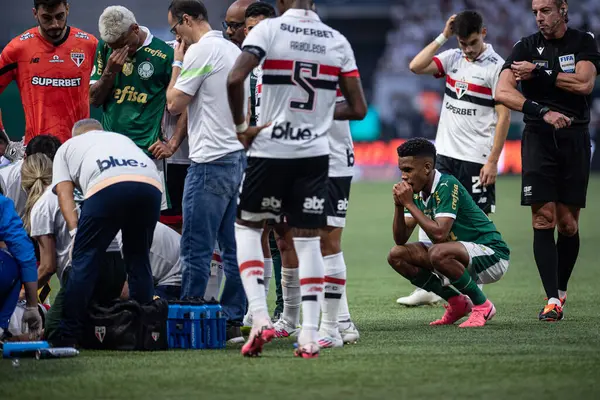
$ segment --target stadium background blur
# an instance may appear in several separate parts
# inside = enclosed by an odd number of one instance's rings
[[[326,22],[347,36],[355,51],[370,107],[368,117],[363,121],[352,123],[352,131],[356,146],[357,178],[371,180],[388,180],[397,178],[396,158],[394,150],[400,140],[420,136],[434,139],[443,96],[444,81],[412,74],[408,68],[409,60],[441,32],[447,18],[454,13],[469,8],[481,11],[488,30],[487,40],[503,58],[508,55],[514,43],[522,37],[536,31],[535,21],[530,11],[530,2],[521,0],[432,0],[424,1],[400,0],[318,0],[318,12]],[[165,22],[165,15],[169,0],[121,0],[116,2],[129,8],[135,13],[140,24],[149,27],[153,34],[163,39],[173,39]],[[0,32],[0,49],[13,38],[32,26],[34,22],[30,6],[20,2],[9,2],[7,12],[0,14],[0,26],[9,27]],[[594,0],[570,1],[569,8],[569,26],[600,34],[600,2]],[[522,128],[522,115],[514,112],[508,138],[499,166],[500,173],[520,173],[520,139]],[[24,121],[17,90],[14,82],[0,98],[6,130],[12,138],[20,138],[24,129]],[[97,18],[110,1],[88,1],[84,3],[73,2],[68,23],[98,36]],[[230,2],[221,0],[205,0],[213,28],[218,29]],[[594,89],[590,128],[593,141],[600,133],[600,84]],[[600,171],[600,157],[594,157],[593,170]],[[457,47],[453,37],[443,48]],[[99,116],[100,110],[92,109],[92,115]]]

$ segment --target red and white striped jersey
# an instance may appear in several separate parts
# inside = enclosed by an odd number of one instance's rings
[[[354,150],[349,121],[333,121],[329,134],[330,155],[329,160],[329,177],[346,177],[354,175]],[[338,87],[337,92],[337,98],[336,102],[342,102],[346,100]]]
[[[442,52],[433,59],[437,65],[439,73],[435,77],[446,77],[446,82],[444,99],[436,139],[436,147],[439,154],[461,160],[485,164],[492,148],[497,121],[494,97],[499,76],[504,60],[496,53],[491,45],[486,44],[486,50],[474,61],[469,61],[460,49],[452,49]]]
[[[254,157],[290,159],[329,155],[329,145],[327,135],[332,125],[336,98],[336,90],[340,76],[359,76],[352,48],[345,37],[322,22],[314,11],[295,9],[291,9],[278,18],[264,20],[251,31],[243,45],[243,50],[254,54],[261,60],[263,73],[259,125],[271,122],[271,126],[259,134],[248,151],[248,155]]]

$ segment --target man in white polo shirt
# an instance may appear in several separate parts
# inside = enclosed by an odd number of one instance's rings
[[[234,228],[240,184],[246,164],[244,148],[238,140],[227,98],[225,94],[227,76],[241,51],[236,46],[224,38],[222,32],[212,30],[209,24],[206,7],[198,0],[174,0],[169,7],[168,18],[172,33],[180,36],[183,42],[176,47],[172,78],[167,93],[167,108],[171,114],[178,115],[187,109],[190,165],[185,182],[183,201],[183,223],[181,253],[182,273],[182,298],[202,298],[206,290],[215,240],[220,243],[226,280],[221,302],[231,328],[241,326],[246,307],[246,299],[237,265],[236,246]],[[184,56],[184,45],[189,46]]]
[[[123,237],[123,254],[127,272],[131,298],[142,304],[151,303],[153,295],[153,282],[149,258],[149,253],[156,224],[159,218],[162,194],[161,180],[154,163],[132,140],[121,134],[103,131],[100,122],[93,120],[78,121],[73,129],[73,137],[63,144],[56,153],[53,164],[53,191],[57,194],[59,205],[74,243],[72,254],[72,264],[65,290],[65,304],[57,340],[52,343],[56,346],[77,345],[88,304],[98,277],[101,257],[120,229]],[[80,189],[85,200],[79,217],[77,214],[73,192],[75,187]]]

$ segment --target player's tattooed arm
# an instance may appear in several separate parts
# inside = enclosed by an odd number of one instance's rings
[[[334,120],[360,120],[364,119],[367,113],[367,106],[360,77],[356,76],[340,76],[339,83],[340,89],[346,101],[336,104],[334,116]]]
[[[98,81],[90,87],[89,95],[90,99],[90,104],[95,107],[100,107],[104,105],[112,91],[116,77],[123,67],[128,55],[128,46],[114,51],[109,57],[106,68]]]

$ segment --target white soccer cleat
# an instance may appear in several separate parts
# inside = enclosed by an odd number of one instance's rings
[[[442,301],[443,299],[434,293],[426,291],[420,288],[417,288],[408,296],[398,298],[397,301],[398,304],[406,306],[411,307],[426,305],[433,305],[438,303]]]
[[[319,337],[318,344],[320,348],[339,348],[343,347],[344,343],[341,335],[339,331],[333,333],[326,331],[319,331]]]
[[[348,321],[343,321],[338,323],[338,329],[344,344],[352,344],[357,343],[360,337],[359,331],[351,320],[346,320]]]
[[[275,337],[280,338],[290,337],[297,336],[300,330],[300,329],[287,321],[283,318],[280,318],[273,326],[275,329]]]

